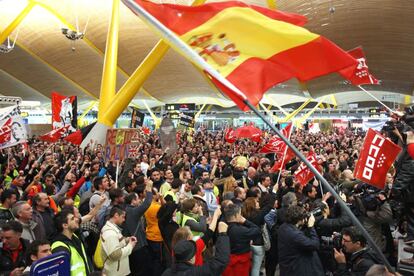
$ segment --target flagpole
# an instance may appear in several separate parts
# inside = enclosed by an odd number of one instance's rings
[[[341,208],[351,219],[354,225],[359,228],[363,235],[366,239],[368,243],[376,252],[381,258],[384,263],[390,272],[394,273],[394,270],[384,255],[381,250],[363,226],[350,209],[342,199],[327,181],[321,174],[307,159],[286,137],[282,135],[281,131],[280,131],[267,120],[249,101],[246,98],[243,102],[275,132],[292,150],[307,166],[321,182],[325,186],[324,188],[332,194]]]
[[[324,195],[323,188],[320,181],[318,180],[316,181],[318,181],[321,192],[322,197]]]
[[[119,160],[117,160],[116,175],[115,184],[116,182],[116,187],[120,186],[118,185],[118,181],[119,167]]]
[[[370,92],[365,89],[360,85],[357,86],[361,89],[361,90],[365,92],[374,99],[386,108],[389,112],[394,113],[395,113],[392,109],[385,104],[379,99]]]
[[[142,20],[146,23],[157,33],[174,49],[196,65],[218,80],[235,94],[242,99],[243,103],[247,106],[273,130],[309,168],[325,187],[336,199],[342,210],[348,214],[355,226],[359,228],[364,236],[372,247],[379,255],[390,272],[394,272],[394,270],[391,266],[379,247],[375,243],[366,230],[341,198],[320,173],[292,143],[262,114],[257,109],[248,99],[247,96],[209,64],[188,45],[179,38],[178,38],[176,34],[162,24],[142,7],[132,0],[122,0],[124,4],[139,15]]]
[[[284,153],[281,166],[279,172],[278,177],[276,183],[278,186],[279,182],[282,172],[283,168],[285,164],[284,163],[287,152],[287,147],[285,147]],[[292,132],[294,125],[293,127],[293,122],[291,122],[292,123],[289,133],[288,138],[289,142],[291,137]]]
[[[46,153],[54,144],[52,143],[49,147],[48,146],[46,150],[44,150],[44,151],[39,157],[37,160],[37,163],[40,164],[40,161],[42,158]]]

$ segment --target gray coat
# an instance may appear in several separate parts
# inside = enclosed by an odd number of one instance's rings
[[[367,211],[365,216],[360,217],[361,222],[367,231],[371,236],[376,244],[384,251],[385,250],[386,242],[385,238],[382,233],[382,224],[386,224],[391,223],[393,219],[392,212],[391,208],[388,202],[384,202],[381,206],[378,207],[376,211]]]
[[[126,219],[123,228],[123,232],[124,236],[135,236],[137,239],[137,243],[134,249],[135,250],[147,245],[147,243],[144,222],[143,224],[144,214],[151,204],[153,196],[152,192],[146,192],[146,197],[144,201],[141,205],[137,206],[128,205],[126,208]]]

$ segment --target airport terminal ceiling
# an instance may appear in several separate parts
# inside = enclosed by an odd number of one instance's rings
[[[0,53],[0,94],[11,96],[19,96],[26,100],[40,101],[43,105],[49,103],[51,91],[58,91],[65,95],[78,95],[80,103],[86,103],[99,97],[100,86],[106,39],[112,0],[39,0],[24,20],[9,36],[11,46],[17,36],[14,49],[8,53]],[[411,1],[371,0],[360,1],[348,0],[276,0],[276,7],[283,11],[294,12],[304,15],[309,19],[306,28],[330,39],[344,49],[351,49],[358,46],[362,46],[366,54],[371,73],[381,80],[381,85],[366,88],[384,96],[394,92],[412,96],[414,85],[414,35],[411,29],[414,24],[414,6]],[[214,104],[226,107],[234,104],[212,87],[193,65],[170,49],[134,98],[138,106],[143,99],[153,106],[177,102],[190,102]],[[119,89],[159,40],[128,8],[121,3],[118,62],[117,87]],[[306,97],[318,98],[325,95],[336,94],[338,103],[366,101],[366,97],[361,97],[362,91],[348,84],[335,73],[300,85],[295,79],[279,85],[266,92],[265,103],[277,102],[281,106],[294,102],[303,102]],[[23,9],[32,1],[20,0],[0,0],[0,32],[4,30]],[[73,42],[62,34],[62,28],[75,29],[77,25],[81,32],[86,28],[85,38]],[[248,3],[267,7],[267,1],[247,1]],[[179,0],[175,2],[190,5],[190,1]],[[302,91],[308,90],[309,94]]]

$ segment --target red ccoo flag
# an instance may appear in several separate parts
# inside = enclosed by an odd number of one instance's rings
[[[350,81],[354,85],[375,84],[379,84],[379,81],[369,72],[368,67],[366,60],[365,55],[361,47],[358,47],[354,49],[347,52],[358,61],[358,64],[344,69],[339,72],[342,76]]]
[[[12,130],[11,128],[12,122],[12,118],[8,118],[0,128],[0,144],[2,144],[10,141],[11,139]]]
[[[285,151],[286,145],[283,141],[279,136],[276,135],[271,138],[267,144],[263,146],[263,147],[260,151],[260,153],[276,153],[279,159],[283,157]],[[292,127],[292,123],[291,123],[286,126],[286,127],[282,129],[282,132],[283,136],[288,137],[290,136],[291,129]]]
[[[378,132],[372,129],[369,129],[366,135],[357,164],[356,165],[354,174],[356,178],[380,189],[384,189],[386,177],[386,175],[391,166],[400,152],[401,148],[388,139],[384,137]]]
[[[225,137],[224,137],[226,142],[230,143],[234,143],[236,140],[236,138],[234,134],[234,130],[231,128],[229,128],[225,130]]]
[[[304,186],[314,177],[314,173],[302,162],[298,169],[295,171],[294,175],[295,177],[302,186]],[[316,155],[312,152],[310,152],[307,157],[307,160],[319,171],[321,171],[320,167],[317,160]]]
[[[286,155],[285,156],[284,154],[284,150],[279,157],[279,154],[277,154],[279,161],[278,159],[270,170],[270,172],[274,172],[280,170],[285,167],[287,163],[295,157],[295,152],[294,154],[293,150],[288,147],[286,151]],[[283,156],[283,154],[284,155],[284,159]],[[286,145],[285,146],[286,148]]]
[[[177,37],[207,62],[209,66],[218,72],[244,94],[241,95],[231,87],[216,78],[212,78],[214,83],[243,110],[248,110],[243,100],[248,99],[253,105],[257,105],[266,91],[277,84],[295,78],[303,82],[356,65],[357,61],[349,54],[327,39],[302,27],[306,22],[306,18],[300,15],[272,10],[235,1],[209,3],[198,6],[188,6],[172,4],[158,4],[143,0],[122,0],[135,14],[142,14],[140,8],[144,9],[177,36],[172,36],[153,22],[143,21],[158,29],[167,41],[178,48],[183,48],[177,41]],[[197,64],[211,75],[211,71],[206,65]]]

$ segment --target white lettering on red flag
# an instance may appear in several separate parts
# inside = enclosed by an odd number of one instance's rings
[[[389,169],[395,160],[401,150],[401,148],[388,139],[384,138],[381,134],[372,129],[369,129],[366,135],[355,170],[354,174],[356,178],[380,189],[384,189],[386,175]]]

